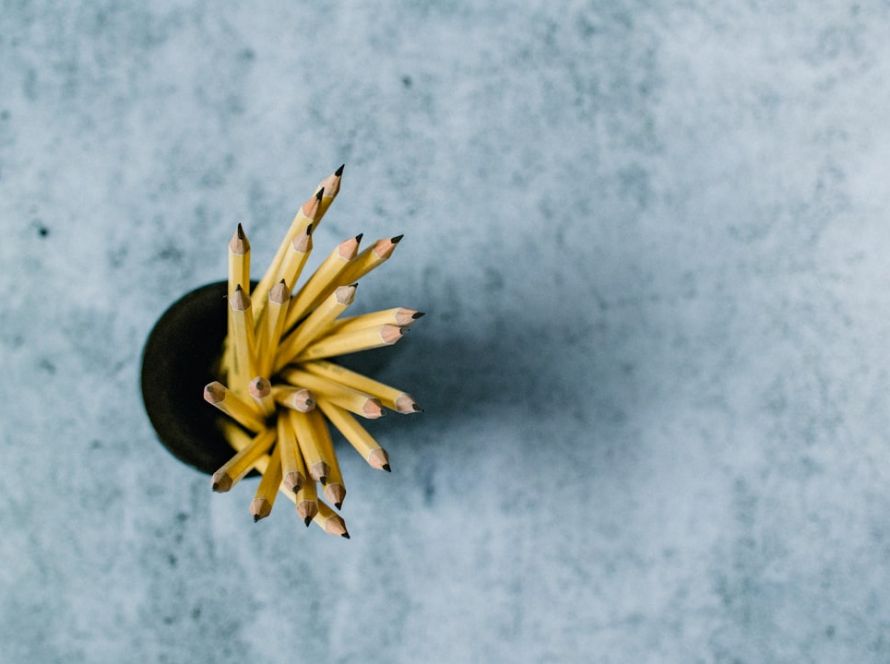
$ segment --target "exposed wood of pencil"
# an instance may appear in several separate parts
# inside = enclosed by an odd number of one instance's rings
[[[388,260],[403,237],[403,235],[390,238],[380,239],[371,247],[361,252],[340,277],[340,284],[351,283],[358,280]]]
[[[391,472],[387,453],[371,435],[350,412],[325,399],[320,399],[318,405],[324,414],[367,463],[376,469]]]
[[[245,475],[262,455],[266,454],[271,446],[275,441],[276,435],[274,430],[266,429],[255,436],[249,445],[238,452],[212,475],[212,487],[215,492],[227,492]]]
[[[321,203],[321,209],[318,216],[319,222],[339,193],[341,185],[345,164],[341,164],[335,171],[319,183],[316,191],[320,189],[324,191]]]
[[[299,236],[305,234],[307,227],[311,224],[316,227],[321,209],[320,205],[324,192],[320,190],[310,196],[306,202],[301,205],[290,226],[270,265],[254,292],[258,298],[258,302],[265,302],[267,295],[272,286],[282,277],[278,276],[280,267],[289,244]]]
[[[308,413],[315,408],[316,404],[314,396],[308,389],[286,385],[277,385],[272,388],[272,395],[276,402],[284,406],[304,413]]]
[[[263,375],[270,375],[278,349],[288,306],[290,295],[286,282],[283,278],[271,289],[268,297],[267,314],[263,319],[263,323],[260,327],[261,332],[262,346],[259,356],[260,370]]]
[[[248,393],[263,416],[268,417],[274,413],[275,409],[275,402],[271,393],[271,385],[269,381],[261,376],[257,376],[252,379],[248,385]]]
[[[360,234],[339,244],[323,262],[291,300],[284,328],[287,332],[313,309],[317,299],[325,296],[340,284],[338,277],[354,258],[362,236]]]
[[[326,358],[395,344],[403,337],[408,329],[390,325],[382,325],[377,327],[362,329],[351,332],[326,336],[317,340],[308,346],[297,356],[296,360],[302,362]]]
[[[264,427],[263,420],[256,411],[256,409],[244,401],[220,382],[214,381],[204,387],[204,399],[209,403],[230,416],[244,426],[256,432],[261,431]]]
[[[281,414],[277,419],[278,450],[281,463],[282,475],[284,486],[295,492],[299,490],[306,478],[306,473],[298,447],[297,438],[289,417],[285,414]]]
[[[334,363],[322,360],[303,363],[300,368],[318,376],[324,377],[379,399],[383,405],[392,410],[405,414],[423,411],[410,394]]]
[[[396,325],[402,327],[408,327],[425,315],[424,312],[406,308],[398,307],[349,317],[340,318],[333,322],[325,331],[326,335],[343,333],[384,324]]]
[[[284,366],[304,348],[326,330],[334,320],[348,308],[354,301],[356,289],[355,285],[338,287],[299,325],[282,341],[273,365],[274,370],[278,371]]]
[[[315,410],[308,415],[316,431],[321,447],[329,461],[329,473],[323,489],[324,495],[339,511],[346,496],[346,490],[337,456],[335,452],[329,429],[324,417],[319,411]]]
[[[296,433],[299,449],[303,456],[305,465],[312,479],[319,481],[323,484],[326,482],[330,467],[326,459],[316,432],[308,414],[293,410],[288,410],[293,428]]]
[[[307,528],[318,511],[317,489],[315,480],[309,476],[295,495],[295,502],[297,512]]]
[[[268,460],[254,497],[250,505],[249,510],[255,522],[268,516],[271,512],[282,481],[282,470],[280,456],[277,448],[280,444],[280,441],[268,456]]]
[[[351,538],[346,528],[345,521],[325,503],[321,500],[318,500],[318,512],[313,521],[327,533],[333,535],[337,535],[347,539]]]
[[[369,419],[376,419],[384,415],[382,404],[375,398],[330,379],[307,372],[298,367],[290,367],[281,372],[281,379],[294,385],[308,388],[319,396],[324,396],[330,401],[352,412]]]
[[[232,344],[239,372],[243,376],[248,380],[259,373],[257,369],[255,332],[250,298],[238,285],[230,300],[230,309],[232,316]]]

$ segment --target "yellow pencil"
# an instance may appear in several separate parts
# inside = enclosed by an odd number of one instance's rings
[[[311,311],[317,298],[322,298],[339,285],[338,276],[354,258],[362,236],[360,234],[339,244],[324,261],[292,299],[289,308],[284,329],[289,330]]]
[[[267,517],[271,512],[282,482],[282,470],[280,456],[276,447],[268,457],[268,461],[256,491],[255,496],[250,505],[249,510],[255,522]]]
[[[296,435],[289,418],[283,414],[277,418],[278,449],[281,464],[283,483],[285,487],[295,492],[299,490],[306,478],[306,473],[298,447]]]
[[[245,294],[250,292],[250,244],[241,224],[239,223],[228,245],[228,296],[234,294],[236,286],[240,285]]]
[[[363,251],[344,272],[339,278],[339,284],[351,283],[357,281],[389,259],[398,244],[404,236],[400,235],[392,238],[379,240],[371,247]]]
[[[323,190],[323,197],[321,203],[321,209],[318,218],[319,222],[325,214],[332,203],[339,193],[345,164],[341,164],[333,173],[326,178],[318,185],[317,190]]]
[[[350,412],[325,399],[320,399],[318,405],[324,414],[369,465],[376,469],[391,472],[388,456],[386,452]]]
[[[261,348],[258,353],[259,357],[260,370],[263,375],[270,375],[278,349],[288,306],[290,298],[290,292],[284,279],[281,279],[269,292],[267,311],[260,326],[259,337],[262,341]]]
[[[269,267],[253,293],[258,297],[258,303],[265,302],[267,295],[272,286],[280,279],[279,272],[283,260],[289,246],[297,237],[306,233],[306,228],[311,224],[317,227],[318,217],[321,209],[320,204],[323,198],[324,190],[319,190],[314,194],[300,207],[291,224]],[[292,283],[289,279],[287,283]]]
[[[227,492],[250,470],[259,457],[265,454],[275,441],[276,435],[274,430],[267,429],[256,435],[249,445],[238,452],[212,475],[212,489],[217,492]]]
[[[297,512],[300,517],[304,522],[305,526],[308,527],[318,512],[318,505],[316,481],[309,476],[295,495],[295,500]]]
[[[325,330],[325,335],[337,334],[385,324],[396,325],[402,327],[409,327],[426,313],[411,309],[398,307],[350,317],[338,318]]]
[[[338,287],[292,332],[282,341],[273,365],[274,370],[278,371],[287,364],[305,347],[329,327],[330,323],[335,319],[353,303],[356,290],[356,285]]]
[[[316,431],[320,445],[329,463],[329,471],[326,482],[323,488],[323,492],[326,498],[333,503],[339,511],[346,496],[346,489],[337,457],[333,445],[329,430],[324,418],[319,411],[315,410],[308,415]]]
[[[277,279],[275,283],[279,283],[283,280],[287,285],[294,286],[300,277],[313,248],[312,235],[313,225],[309,224],[303,233],[299,235],[289,244],[277,273]],[[266,317],[264,303],[257,302],[258,310],[255,317],[258,325],[262,324]]]
[[[376,327],[362,329],[346,333],[327,336],[320,338],[308,346],[297,356],[296,360],[302,362],[362,351],[395,344],[403,337],[407,330],[394,325],[384,325]]]
[[[236,362],[240,376],[247,380],[257,375],[255,332],[251,306],[251,299],[243,290],[239,284],[230,299],[230,310],[232,317],[232,344]]]
[[[287,410],[291,423],[296,434],[298,445],[308,472],[311,478],[325,485],[330,468],[316,431],[308,414],[293,410]]]
[[[379,399],[384,406],[403,414],[418,412],[423,410],[409,393],[387,385],[337,364],[322,360],[304,363],[300,365],[302,369],[311,373],[334,381]]]
[[[204,399],[209,403],[228,415],[247,428],[256,432],[261,431],[264,427],[264,422],[255,409],[244,401],[220,382],[214,381],[204,387]]]
[[[354,389],[331,380],[305,371],[298,367],[290,367],[281,372],[281,378],[285,381],[294,385],[307,388],[319,396],[323,396],[332,402],[352,412],[369,419],[377,419],[384,414],[381,403],[376,399]]]
[[[326,504],[322,501],[318,499],[317,503],[318,511],[313,521],[327,533],[333,535],[337,535],[350,540],[350,536],[346,528],[345,521]]]

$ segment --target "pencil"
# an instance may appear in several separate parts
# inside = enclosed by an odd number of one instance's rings
[[[341,164],[335,171],[321,182],[317,188],[323,190],[323,195],[321,203],[321,209],[318,216],[319,222],[339,193],[341,185],[343,172],[345,168],[345,164]]]
[[[276,275],[279,283],[283,280],[287,284],[293,287],[298,280],[313,249],[313,243],[311,234],[313,229],[313,224],[309,224],[304,231],[289,243],[281,264]],[[262,323],[265,319],[265,308],[258,301],[257,322]]]
[[[305,371],[297,367],[290,367],[281,372],[281,378],[289,383],[306,388],[349,411],[370,419],[377,419],[384,414],[380,401],[359,391],[326,378]]]
[[[255,432],[261,431],[264,427],[264,422],[255,409],[244,401],[220,382],[214,381],[204,387],[204,399],[209,403],[228,415],[247,428]]]
[[[317,337],[342,313],[353,303],[356,290],[356,285],[338,287],[292,332],[280,343],[280,347],[273,365],[275,371],[278,371],[287,364],[304,348]]]
[[[311,311],[317,298],[322,298],[339,285],[338,276],[354,258],[363,234],[359,234],[340,243],[324,261],[292,299],[289,309],[284,329],[289,330]]]
[[[406,329],[391,325],[383,325],[341,334],[335,334],[320,338],[308,346],[297,356],[296,360],[302,362],[326,358],[395,344],[405,335]]]
[[[258,458],[265,454],[275,441],[275,430],[266,429],[254,437],[249,445],[238,452],[232,457],[219,469],[212,475],[212,489],[217,492],[227,492],[249,471]]]
[[[284,406],[304,413],[308,413],[315,408],[316,404],[314,397],[308,389],[290,386],[276,385],[272,391],[272,395],[276,402]]]
[[[262,342],[259,357],[260,370],[263,375],[270,375],[276,354],[277,354],[290,296],[290,292],[284,279],[282,279],[270,290],[268,298],[267,315],[263,317],[263,321],[260,326],[260,338]]]
[[[297,439],[289,417],[281,416],[277,418],[278,447],[283,481],[284,486],[292,491],[297,492],[302,485],[306,478],[306,471],[298,448]]]
[[[322,501],[318,499],[317,503],[318,511],[313,521],[327,533],[333,535],[337,535],[347,539],[351,538],[346,528],[345,521],[326,504]]]
[[[335,452],[329,429],[324,417],[319,411],[315,410],[308,415],[317,434],[321,447],[329,461],[329,472],[323,490],[325,496],[339,511],[346,496],[346,490],[337,456]]]
[[[378,240],[375,244],[362,252],[356,258],[346,271],[340,277],[340,283],[350,283],[358,280],[376,268],[389,259],[398,244],[404,236],[400,235],[391,238]]]
[[[256,350],[255,333],[250,298],[238,284],[230,300],[230,310],[232,317],[233,350],[240,375],[248,378],[258,375],[256,360]]]
[[[248,385],[248,392],[264,417],[269,417],[275,412],[275,402],[271,393],[271,385],[269,381],[261,376],[256,376]]]
[[[335,381],[351,388],[370,395],[380,400],[383,405],[390,409],[403,414],[422,412],[421,408],[410,394],[380,382],[332,362],[322,360],[309,362],[300,365],[302,369],[316,375]]]
[[[391,472],[388,456],[386,452],[350,412],[325,399],[320,399],[318,405],[324,414],[367,463],[375,469]]]
[[[330,468],[323,451],[316,431],[308,414],[293,410],[288,410],[291,423],[296,434],[299,449],[302,454],[305,465],[311,478],[325,485]]]
[[[296,509],[298,514],[303,521],[306,527],[308,527],[318,512],[317,488],[315,480],[310,477],[302,484],[300,489],[295,496]]]
[[[240,451],[249,445],[252,439],[242,428],[229,421],[221,422],[223,434],[229,443],[236,451]],[[279,453],[276,447],[271,455],[268,453],[264,454],[257,458],[251,467],[263,475],[266,472],[271,461],[271,456]],[[297,503],[296,494],[288,489],[283,484],[279,484],[279,492],[283,494],[292,502]]]
[[[245,294],[250,292],[250,244],[240,222],[237,227],[228,245],[228,293],[230,297],[235,291],[235,287],[240,285]]]
[[[269,455],[269,460],[263,473],[254,497],[249,507],[250,513],[256,523],[270,514],[279,491],[282,478],[282,469],[280,457],[278,453],[279,442]]]
[[[306,233],[306,228],[311,224],[317,227],[319,216],[321,209],[320,205],[324,194],[323,190],[318,190],[300,207],[289,228],[270,265],[254,292],[258,296],[258,303],[264,302],[272,286],[280,279],[279,272],[285,254],[288,248],[295,238]],[[293,283],[289,279],[287,283]]]
[[[345,318],[338,318],[324,331],[327,335],[344,333],[385,324],[396,325],[402,327],[409,327],[426,313],[411,309],[398,307]]]

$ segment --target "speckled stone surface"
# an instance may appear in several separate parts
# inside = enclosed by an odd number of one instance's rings
[[[0,460],[0,660],[4,662],[788,662],[887,662],[890,658],[890,409],[890,239],[887,165],[890,158],[890,8],[879,2],[621,2],[264,3],[242,8],[219,3],[3,2],[0,11]],[[428,311],[382,376],[414,393],[428,411],[422,417],[391,417],[373,427],[392,455],[393,475],[374,472],[352,454],[343,458],[351,542],[302,528],[286,502],[255,527],[247,511],[254,483],[214,496],[207,478],[179,464],[155,441],[138,393],[139,354],[148,330],[167,304],[194,287],[224,277],[226,242],[236,221],[244,220],[258,265],[266,264],[300,200],[341,160],[348,163],[342,192],[315,239],[325,250],[350,233],[407,235],[390,264],[362,285],[358,307],[412,305]]]

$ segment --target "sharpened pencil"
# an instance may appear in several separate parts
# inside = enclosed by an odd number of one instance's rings
[[[333,444],[328,426],[323,415],[316,409],[308,415],[317,434],[319,443],[325,457],[328,461],[329,471],[323,490],[324,495],[339,511],[346,496],[346,489],[339,463]]]
[[[308,413],[316,407],[316,402],[313,395],[308,389],[296,387],[288,385],[275,385],[272,394],[275,401],[283,406],[305,413]]]
[[[298,354],[296,361],[301,362],[320,359],[372,349],[395,344],[403,337],[407,330],[398,326],[388,325],[357,330],[350,332],[321,337]]]
[[[306,479],[306,471],[299,451],[296,434],[289,417],[279,415],[277,423],[278,447],[282,473],[282,479],[284,486],[292,491],[297,492]]]
[[[412,396],[403,391],[385,384],[335,363],[322,360],[300,364],[300,368],[311,373],[331,380],[379,399],[384,406],[403,414],[422,412],[422,408],[417,403]]]
[[[295,496],[295,501],[297,513],[303,521],[306,527],[308,527],[318,512],[317,488],[315,479],[308,477]]]
[[[338,334],[380,325],[388,324],[403,327],[412,326],[417,320],[426,314],[412,309],[398,307],[350,317],[338,318],[324,331],[326,335]]]
[[[256,357],[256,346],[254,325],[251,306],[251,299],[238,284],[230,300],[230,309],[232,324],[232,346],[239,373],[246,381],[258,375]]]
[[[318,499],[317,503],[318,511],[313,521],[327,533],[333,535],[345,538],[350,540],[350,536],[346,528],[345,522],[341,516],[335,512],[326,504],[322,501]]]
[[[254,497],[249,507],[249,511],[255,522],[267,517],[271,512],[282,482],[282,471],[280,457],[277,448],[271,450],[268,463],[263,473]]]
[[[255,436],[249,445],[238,452],[232,457],[219,469],[212,475],[212,489],[217,492],[227,492],[249,471],[258,458],[265,454],[275,441],[276,435],[274,430],[266,429]]]
[[[204,387],[204,399],[209,403],[228,415],[247,428],[256,432],[261,431],[264,427],[264,423],[254,407],[244,401],[220,382],[214,381]]]
[[[377,419],[384,414],[380,401],[366,394],[326,378],[304,371],[298,366],[285,368],[280,375],[283,380],[294,385],[308,388],[314,393],[352,412],[369,419]]]
[[[389,458],[386,452],[371,435],[350,412],[325,399],[320,399],[317,404],[324,414],[347,441],[369,465],[376,469],[390,472]]]
[[[299,449],[302,454],[306,468],[311,478],[325,485],[330,467],[314,426],[307,413],[302,413],[295,410],[288,410],[287,412],[296,435]]]

